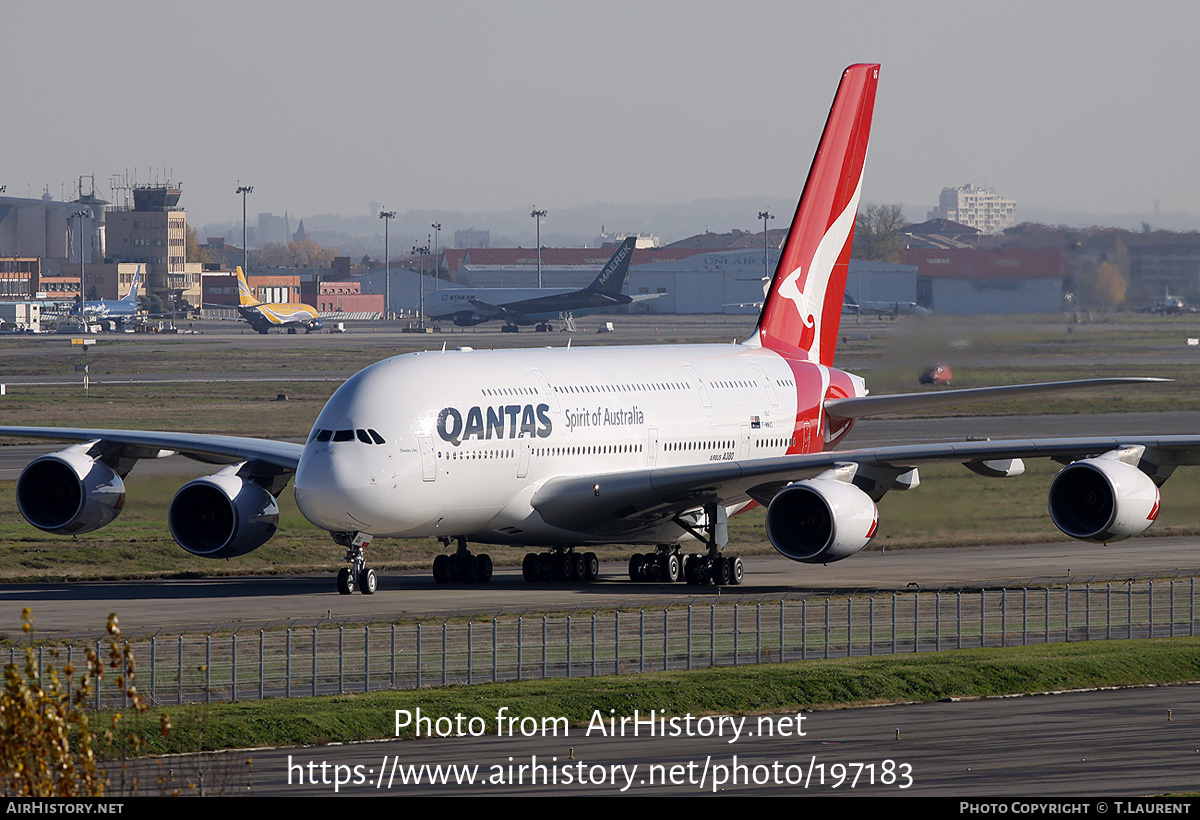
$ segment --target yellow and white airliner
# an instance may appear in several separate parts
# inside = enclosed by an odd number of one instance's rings
[[[267,335],[272,328],[296,328],[303,327],[308,332],[319,330],[323,327],[315,307],[302,303],[265,303],[256,299],[252,294],[240,265],[237,272],[239,302],[238,311],[242,318],[249,323],[256,332]]]
[[[125,504],[123,478],[139,459],[179,454],[228,467],[184,485],[170,504],[168,521],[173,537],[191,554],[216,558],[240,556],[264,544],[277,529],[277,497],[291,479],[300,511],[346,551],[337,591],[374,593],[378,579],[365,554],[373,537],[435,537],[458,548],[434,561],[437,582],[488,581],[492,560],[469,549],[471,542],[525,549],[525,579],[591,580],[597,574],[593,544],[641,545],[628,564],[631,579],[720,584],[741,583],[742,559],[725,554],[728,516],[756,503],[766,507],[766,536],[780,553],[795,561],[818,565],[846,558],[869,544],[879,525],[876,503],[887,491],[915,489],[921,464],[956,462],[985,477],[1020,476],[1024,458],[1050,458],[1066,464],[1049,488],[1049,512],[1058,528],[1073,538],[1107,544],[1144,531],[1157,518],[1160,485],[1178,465],[1200,463],[1200,435],[971,441],[832,451],[859,416],[1101,385],[1156,380],[1129,378],[869,396],[862,379],[832,366],[880,66],[859,64],[845,70],[754,334],[739,344],[433,351],[396,356],[368,367],[347,380],[326,403],[304,444],[205,434],[23,427],[0,427],[0,435],[71,440],[76,444],[30,462],[17,481],[17,505],[30,524],[62,535],[92,531],[114,520]]]

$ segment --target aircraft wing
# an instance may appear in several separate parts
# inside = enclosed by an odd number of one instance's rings
[[[553,478],[537,490],[530,503],[549,525],[615,537],[634,532],[710,503],[730,505],[752,499],[765,506],[786,485],[844,467],[842,480],[849,478],[874,499],[890,489],[907,488],[894,483],[914,468],[929,464],[958,462],[979,474],[995,477],[1020,474],[1024,467],[1016,459],[1048,458],[1067,463],[1081,459],[1119,451],[1154,478],[1163,480],[1175,466],[1200,464],[1200,436],[1102,437],[1029,440],[970,441],[837,451],[734,462],[647,469],[592,476]]]
[[[1066,391],[1110,386],[1169,382],[1173,380],[1153,377],[1118,377],[973,388],[833,399],[824,402],[824,409],[829,416],[840,418],[857,418],[872,415],[917,410],[956,404],[979,403],[1013,398],[1052,394]]]
[[[503,306],[494,305],[472,297],[468,299],[469,302],[481,316],[487,316],[490,318],[498,318],[521,315],[510,310]]]
[[[225,464],[249,461],[264,463],[287,472],[295,472],[304,448],[304,444],[234,436],[125,430],[52,428],[46,427],[0,427],[0,436],[36,439],[96,442],[94,450],[104,457],[126,459],[159,458],[179,454],[207,463]]]

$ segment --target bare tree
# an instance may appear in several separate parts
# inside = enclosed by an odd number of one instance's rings
[[[902,247],[901,231],[908,224],[904,217],[902,205],[869,205],[859,211],[856,219],[853,249],[854,258],[867,261],[899,262]]]

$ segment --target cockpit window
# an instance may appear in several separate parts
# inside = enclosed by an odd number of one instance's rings
[[[322,429],[317,432],[315,438],[318,442],[328,442],[332,435],[332,431],[327,429]]]
[[[385,442],[384,438],[376,431],[373,429],[368,429],[367,432],[376,444],[384,444]]]
[[[338,442],[350,441],[354,439],[355,435],[354,430],[350,429],[338,430],[333,433],[333,441]]]
[[[366,430],[360,428],[355,431],[357,436],[358,440],[364,443],[371,444],[372,442]]]

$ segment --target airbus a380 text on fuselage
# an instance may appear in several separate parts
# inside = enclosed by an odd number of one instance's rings
[[[630,558],[630,578],[739,584],[742,560],[724,554],[727,517],[754,501],[766,507],[767,536],[781,554],[814,565],[843,559],[867,545],[879,526],[876,502],[887,490],[916,488],[920,464],[955,461],[984,476],[1009,476],[1023,473],[1022,457],[1049,457],[1069,463],[1050,486],[1049,505],[1053,521],[1069,537],[1114,542],[1147,529],[1158,513],[1158,487],[1178,465],[1200,461],[1200,436],[959,442],[831,452],[858,416],[1152,379],[1111,379],[869,397],[861,379],[832,367],[879,69],[859,64],[845,70],[755,332],[742,344],[424,352],[395,357],[360,371],[334,392],[304,445],[227,436],[129,431],[0,427],[0,435],[69,439],[80,443],[30,463],[18,481],[18,505],[30,523],[54,533],[91,531],[113,520],[124,505],[123,477],[138,459],[179,453],[229,467],[183,486],[171,504],[168,521],[174,537],[189,553],[228,558],[256,549],[274,533],[278,515],[275,499],[292,477],[301,513],[346,548],[347,567],[338,572],[338,591],[375,592],[377,577],[366,565],[366,549],[374,537],[437,537],[458,548],[433,563],[437,581],[485,581],[491,577],[490,557],[470,552],[471,542],[537,548],[524,557],[526,579],[594,579],[599,564],[587,545],[613,542],[654,547]],[[703,547],[687,556],[680,546],[694,537]]]

